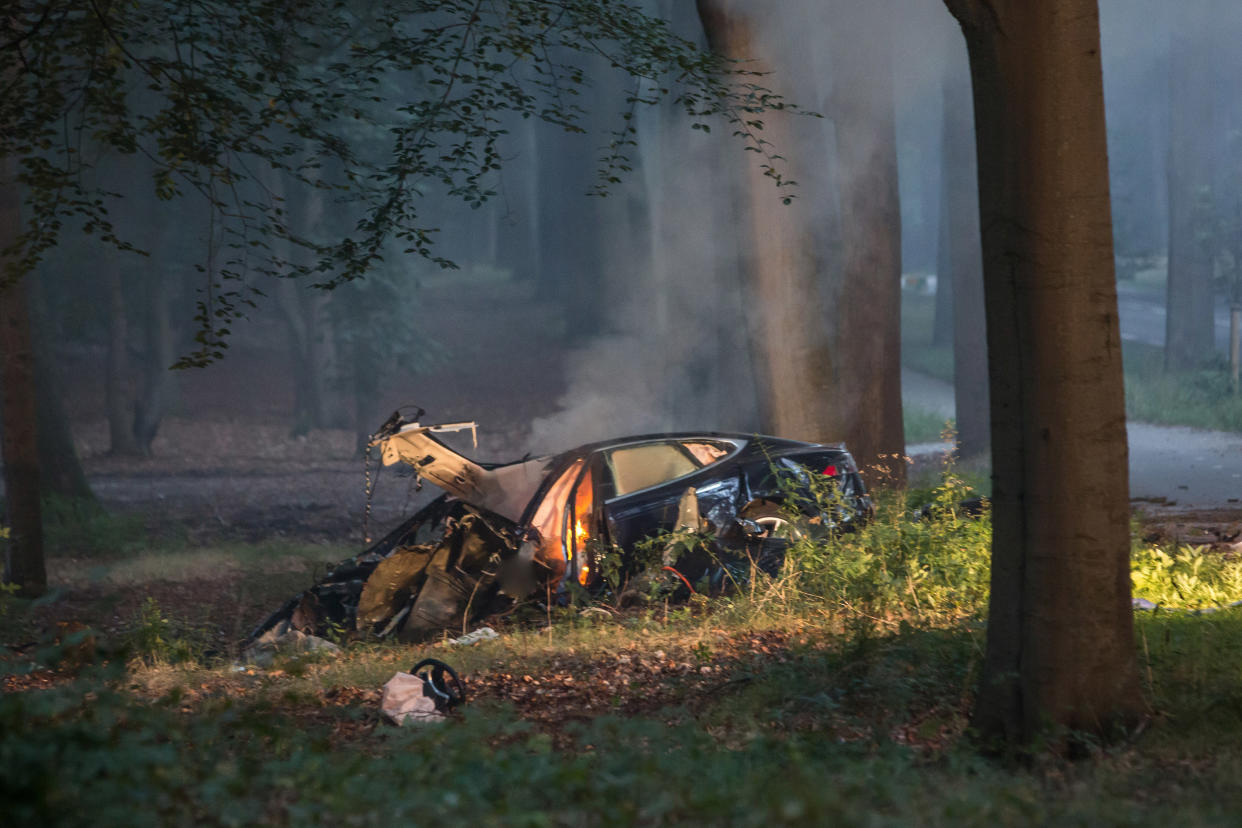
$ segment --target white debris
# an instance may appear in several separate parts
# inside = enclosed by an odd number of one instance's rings
[[[417,723],[428,723],[442,720],[445,716],[435,707],[435,699],[427,694],[424,679],[409,673],[398,672],[384,685],[380,711],[390,720],[399,725],[409,721]]]
[[[290,628],[289,621],[283,621],[252,642],[241,654],[242,663],[263,666],[269,666],[276,655],[287,655],[312,652],[340,654],[340,646],[320,637],[311,635]]]
[[[493,628],[485,626],[475,630],[458,638],[449,640],[447,644],[458,646],[467,646],[475,644],[481,641],[498,639],[499,636]]]

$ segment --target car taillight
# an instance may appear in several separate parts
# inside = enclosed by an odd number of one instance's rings
[[[829,465],[824,468],[822,473],[823,475],[835,477],[838,473],[838,469],[836,465]]]

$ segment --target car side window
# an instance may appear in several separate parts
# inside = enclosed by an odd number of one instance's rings
[[[607,452],[607,463],[613,478],[615,496],[619,496],[660,484],[695,472],[700,466],[689,452],[673,441],[617,448]]]

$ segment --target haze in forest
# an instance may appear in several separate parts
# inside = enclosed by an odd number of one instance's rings
[[[340,427],[365,436],[398,404],[422,406],[427,421],[478,420],[485,454],[501,460],[619,434],[688,429],[756,431],[761,425],[753,346],[758,301],[744,286],[740,271],[754,254],[738,229],[738,169],[756,160],[723,126],[702,132],[668,104],[638,108],[632,168],[604,197],[590,195],[611,130],[617,128],[627,79],[600,70],[586,136],[517,118],[507,123],[495,198],[474,210],[429,187],[422,208],[436,224],[435,251],[461,266],[451,271],[395,249],[369,278],[324,295],[305,284],[250,275],[267,296],[232,333],[226,358],[206,370],[170,373],[163,368],[191,348],[193,302],[204,282],[197,269],[222,239],[193,194],[162,204],[145,195],[129,195],[117,224],[151,255],[120,253],[71,237],[40,266],[42,325],[63,385],[72,388],[70,418],[97,428],[109,409],[158,433],[159,417],[236,416],[286,423],[291,434]],[[1240,61],[1230,43],[1242,29],[1242,8],[1214,3],[1212,15],[1170,14],[1169,4],[1150,0],[1109,0],[1101,4],[1115,236],[1124,338],[1152,349],[1163,345],[1170,225],[1197,240],[1181,271],[1198,304],[1179,316],[1189,338],[1175,370],[1225,369],[1216,317],[1203,324],[1202,295],[1220,318],[1238,281],[1242,109],[1231,91]],[[936,294],[946,295],[945,84],[967,78],[965,48],[956,25],[937,0],[907,0],[893,28],[892,105],[896,114],[905,331],[908,370],[936,373],[927,354],[940,353],[942,381],[952,366]],[[833,80],[823,30],[834,25],[829,3],[785,2],[762,19],[755,44],[773,70],[765,81],[810,113],[797,128],[820,138],[821,152],[789,154],[788,171],[800,183],[788,212],[820,211],[810,221],[833,224],[836,187],[859,172],[843,167],[835,145],[837,124],[850,114],[833,110]],[[330,226],[347,218],[329,196],[293,204],[306,225]],[[649,3],[687,37],[704,42],[692,3]],[[150,174],[137,160],[115,158],[100,183],[109,187]],[[1187,219],[1170,219],[1170,205],[1188,201]],[[1195,90],[1193,101],[1175,97],[1178,88]],[[1185,165],[1182,149],[1205,163]],[[1185,166],[1194,183],[1172,175]]]

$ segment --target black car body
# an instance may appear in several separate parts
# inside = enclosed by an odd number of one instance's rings
[[[318,632],[325,624],[413,639],[463,625],[496,605],[493,600],[564,594],[576,585],[591,591],[604,588],[604,557],[619,558],[624,569],[643,540],[683,530],[709,538],[710,554],[674,562],[677,576],[687,584],[699,583],[730,563],[762,561],[770,571],[777,567],[788,532],[840,530],[868,517],[872,507],[853,459],[843,445],[809,443],[768,436],[710,432],[652,434],[590,443],[556,455],[503,464],[480,464],[463,457],[436,438],[434,433],[473,427],[473,423],[425,427],[393,416],[374,438],[386,465],[401,465],[447,492],[369,549],[337,566],[323,581],[289,603],[255,631],[258,636],[284,620],[303,632]],[[829,506],[815,496],[816,476],[837,494]]]

